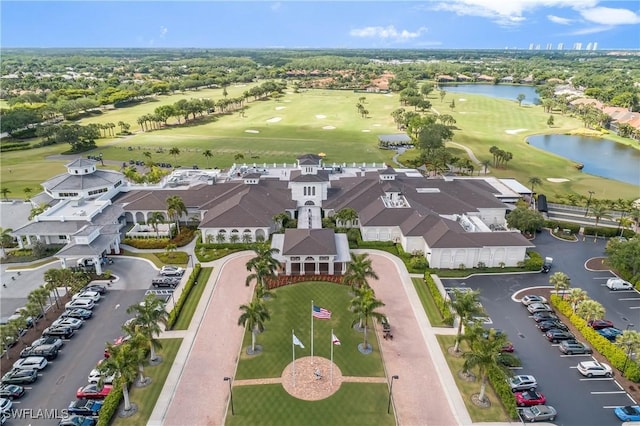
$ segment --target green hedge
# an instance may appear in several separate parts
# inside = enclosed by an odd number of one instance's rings
[[[613,228],[597,227],[584,226],[584,235],[597,235],[603,237],[610,237],[608,238],[614,237],[620,234],[620,230]]]
[[[117,411],[123,398],[122,379],[119,377],[114,380],[112,389],[105,399],[101,409],[100,409],[97,426],[109,426],[113,417]]]
[[[607,359],[611,366],[621,371],[627,359],[627,352],[622,348],[616,345],[596,332],[593,328],[589,327],[586,321],[573,312],[570,304],[557,295],[552,294],[550,300],[553,306],[570,320],[570,321],[578,330],[592,347]],[[627,363],[625,375],[627,379],[637,383],[640,382],[640,368],[637,363],[630,360]]]
[[[515,397],[507,381],[508,378],[506,374],[501,368],[494,366],[488,370],[487,375],[492,386],[498,396],[501,400],[509,416],[513,419],[517,419],[518,417],[517,406]]]
[[[562,230],[563,229],[570,229],[573,234],[577,234],[579,232],[581,225],[579,224],[568,222],[557,221],[553,220],[548,220],[546,221],[545,222],[545,227],[554,230],[552,229],[558,228]]]
[[[524,265],[525,269],[531,271],[537,271],[541,270],[544,262],[541,255],[534,251],[528,251],[529,258],[525,260]]]
[[[201,264],[197,263],[187,281],[181,294],[167,318],[167,330],[171,330],[177,320],[179,316],[183,306],[187,299],[193,287],[197,281],[199,277],[201,269]],[[203,283],[202,285],[207,284]]]
[[[448,305],[441,294],[434,280],[429,273],[425,273],[424,280],[441,315],[444,323],[451,325],[453,324],[453,317]]]

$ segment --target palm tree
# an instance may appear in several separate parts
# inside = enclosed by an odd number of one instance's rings
[[[25,195],[25,199],[28,201],[30,199],[30,195],[33,191],[31,187],[26,187],[22,189]]]
[[[7,324],[13,332],[17,337],[19,341],[23,344],[25,343],[23,339],[24,331],[27,327],[26,319],[22,315],[8,321]]]
[[[631,354],[635,353],[637,354],[640,350],[640,333],[637,331],[628,329],[623,331],[621,335],[617,336],[617,337],[614,343],[618,346],[624,349],[627,353]]]
[[[378,276],[372,267],[372,260],[369,258],[367,253],[357,254],[351,252],[351,260],[344,275],[342,280],[344,284],[350,285],[352,288],[357,289],[361,287],[369,287],[367,278],[378,279]]]
[[[38,305],[40,308],[41,313],[44,318],[46,318],[46,314],[45,305],[49,296],[49,292],[43,287],[38,287],[31,292],[28,296],[28,301]]]
[[[177,156],[180,155],[180,149],[177,147],[173,147],[169,150],[169,154],[173,156],[174,157],[174,161],[177,161]]]
[[[0,258],[6,258],[5,248],[13,244],[13,237],[10,233],[14,230],[10,228],[4,228],[0,227]]]
[[[588,298],[587,292],[580,288],[571,288],[565,296],[566,300],[571,304],[573,312],[576,313],[576,308],[580,303]]]
[[[461,291],[458,289],[454,289],[450,306],[451,308],[458,317],[458,326],[454,350],[456,353],[460,351],[459,347],[461,339],[463,325],[472,321],[473,317],[484,314],[484,312],[478,300],[479,292],[475,291]]]
[[[180,232],[179,219],[183,214],[187,214],[188,212],[185,204],[181,197],[177,196],[169,196],[166,201],[167,203],[167,213],[168,217],[174,219],[177,227],[178,235]]]
[[[535,193],[534,188],[537,184],[539,186],[543,184],[542,180],[539,177],[535,176],[533,176],[528,179],[528,183],[530,184],[532,195],[531,195],[533,199],[533,194]]]
[[[145,339],[149,346],[150,352],[150,360],[155,362],[158,358],[154,349],[161,348],[161,344],[155,337],[159,335],[162,331],[160,327],[160,323],[166,325],[168,315],[165,309],[164,302],[151,293],[144,298],[143,303],[131,305],[127,310],[127,313],[136,313],[135,321],[133,321],[138,331]]]
[[[481,165],[482,165],[484,169],[484,173],[486,176],[488,168],[491,164],[491,161],[487,159],[485,159],[481,161]]]
[[[5,347],[13,344],[17,339],[18,334],[16,330],[14,330],[12,326],[8,324],[2,324],[0,327],[0,341],[4,343]],[[10,358],[10,351],[5,351],[8,361]]]
[[[337,226],[339,222],[339,224],[343,226],[340,227],[349,227],[354,226],[355,222],[358,218],[358,213],[352,208],[343,208],[336,213],[335,217]]]
[[[46,204],[40,204],[39,206],[35,207],[30,210],[30,214],[28,218],[30,220],[34,219],[37,216],[43,213],[48,207]]]
[[[126,343],[118,345],[107,343],[106,351],[111,355],[99,364],[98,369],[104,376],[115,375],[121,382],[124,400],[124,411],[131,411],[132,407],[130,402],[129,393],[129,385],[134,382],[138,373],[139,355],[139,351],[135,346]]]
[[[603,205],[599,203],[593,203],[591,208],[589,212],[589,216],[594,217],[595,221],[594,227],[595,231],[594,242],[597,237],[597,230],[600,219],[605,218],[609,218],[608,209]]]
[[[140,331],[140,326],[135,323],[135,321],[131,323],[123,325],[122,328],[126,335],[131,338],[125,344],[133,346],[133,348],[137,350],[138,360],[138,372],[139,374],[138,383],[143,384],[147,383],[147,379],[144,375],[144,366],[146,358],[146,354],[149,344],[147,338]]]
[[[252,340],[251,349],[248,353],[251,355],[256,353],[256,347],[255,343],[256,339],[256,334],[264,331],[264,322],[270,319],[270,314],[264,302],[260,299],[254,299],[247,305],[245,304],[241,305],[239,309],[243,312],[239,318],[238,324],[251,330],[252,336]]]
[[[285,227],[286,227],[287,222],[291,219],[290,215],[286,212],[282,212],[273,216],[273,220],[277,226],[278,230],[280,230]]]
[[[598,302],[594,300],[589,299],[581,302],[578,306],[576,310],[577,315],[587,321],[595,319],[601,319],[605,317],[606,312],[604,307]]]
[[[210,160],[213,156],[213,154],[211,150],[207,149],[202,154],[206,159],[207,168],[209,168],[209,162]]]
[[[374,290],[367,286],[360,286],[356,292],[356,297],[351,300],[350,305],[350,309],[356,317],[352,325],[359,323],[364,329],[364,335],[363,350],[367,350],[369,347],[367,339],[368,324],[369,320],[373,318],[386,321],[386,317],[384,314],[374,311],[378,308],[385,306],[383,302],[375,298]]]
[[[57,307],[59,308],[60,304],[59,303],[59,299],[60,299],[58,291],[57,283],[55,283],[48,281],[49,282],[45,282],[44,287],[48,291],[50,295],[53,294],[56,306]]]
[[[268,246],[258,246],[253,249],[256,253],[256,256],[249,260],[246,265],[247,271],[255,271],[247,277],[245,283],[248,287],[255,278],[258,287],[264,287],[266,278],[275,276],[276,273],[280,266],[280,262],[273,257],[273,254],[278,253],[279,249],[275,248],[271,248]]]
[[[156,237],[159,238],[159,235],[158,224],[162,224],[165,223],[165,217],[164,213],[157,211],[151,213],[147,221],[148,224],[152,226],[152,227],[156,233]]]
[[[12,192],[11,190],[5,187],[1,188],[0,189],[0,195],[1,193],[5,200],[6,201],[8,201],[8,194]]]
[[[560,290],[564,291],[570,287],[570,277],[566,274],[562,272],[557,272],[552,274],[549,279],[549,283],[554,286],[555,294],[559,294]]]

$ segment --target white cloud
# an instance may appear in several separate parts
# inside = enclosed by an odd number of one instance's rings
[[[399,42],[402,42],[417,38],[427,31],[427,27],[420,27],[417,31],[401,30],[397,30],[393,24],[385,27],[379,26],[371,26],[362,28],[352,29],[349,34],[354,37],[371,38],[378,38],[383,40],[387,40]]]
[[[164,37],[167,33],[168,32],[168,28],[164,26],[161,26],[160,29],[160,38],[164,38]]]
[[[612,26],[616,25],[635,24],[640,23],[640,16],[632,11],[627,9],[620,9],[604,7],[596,7],[588,9],[582,10],[580,12],[583,18],[591,22],[603,25],[608,25]]]
[[[566,33],[560,34],[561,35],[576,36],[592,34],[607,31],[612,29],[614,27],[608,26],[597,26],[593,27],[589,27],[580,29]]]
[[[568,25],[574,21],[571,19],[561,17],[553,15],[547,15],[548,20],[557,24],[566,25]]]

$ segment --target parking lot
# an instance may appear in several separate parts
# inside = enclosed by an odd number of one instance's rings
[[[614,378],[585,378],[575,368],[580,361],[594,360],[591,355],[564,355],[558,350],[559,345],[550,343],[536,326],[527,309],[513,295],[524,289],[532,289],[518,294],[536,294],[535,287],[548,285],[549,275],[540,273],[494,276],[477,276],[462,280],[442,280],[445,287],[465,286],[480,291],[480,301],[493,322],[488,326],[504,330],[515,347],[515,353],[522,361],[523,368],[514,370],[514,374],[529,374],[535,376],[539,384],[539,390],[547,397],[547,404],[555,407],[559,413],[554,423],[559,425],[578,426],[621,424],[612,412],[616,406],[636,404]],[[601,271],[591,272],[584,268],[585,261],[590,258],[603,255],[604,241],[569,243],[556,240],[543,233],[535,241],[538,251],[544,256],[554,256],[554,263],[550,273],[561,271],[571,276],[571,286],[583,288],[591,298],[599,301],[606,309],[606,318],[612,320],[617,327],[624,330],[629,323],[640,327],[640,295],[635,291],[610,291],[605,285],[606,279],[612,277],[611,273]],[[621,373],[613,369],[618,377]]]

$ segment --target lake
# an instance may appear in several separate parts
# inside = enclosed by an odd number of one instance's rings
[[[640,186],[640,151],[622,144],[604,139],[580,136],[552,134],[549,135],[536,135],[526,138],[529,144],[544,150],[561,156],[584,165],[582,172]]]
[[[491,84],[441,84],[440,87],[447,92],[464,93],[480,95],[503,99],[507,99],[512,101],[517,102],[517,96],[522,93],[526,96],[522,104],[534,104],[540,101],[539,97],[533,86],[505,85],[501,84],[497,85]]]

